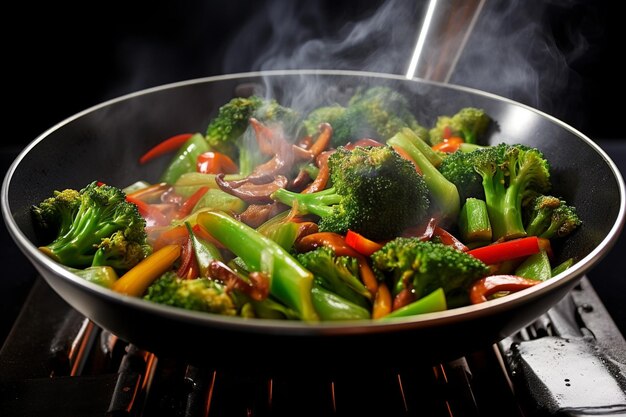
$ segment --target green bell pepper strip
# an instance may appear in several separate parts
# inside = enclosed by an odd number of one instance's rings
[[[214,260],[223,261],[222,255],[217,247],[211,243],[199,238],[194,232],[193,228],[189,222],[184,222],[188,232],[199,268],[200,276],[207,277],[210,263]]]
[[[398,309],[393,311],[387,315],[380,318],[380,320],[399,317],[406,317],[421,314],[442,311],[446,310],[447,306],[445,294],[442,288],[439,288],[416,301]]]
[[[251,272],[254,271],[269,272],[270,286],[270,293],[282,302],[299,313],[301,319],[305,321],[318,321],[319,317],[313,305],[311,292],[314,278],[312,273],[300,265],[291,254],[277,243],[245,224],[223,212],[207,211],[198,214],[196,220],[210,234],[225,247],[243,260]],[[268,265],[271,271],[264,270]]]
[[[517,267],[514,274],[521,277],[542,281],[546,281],[552,277],[551,266],[547,252],[541,249],[538,253],[531,255],[523,261],[524,262]]]
[[[573,258],[568,258],[560,264],[551,269],[551,276],[553,277],[562,272],[563,272],[572,266],[574,262]]]
[[[209,145],[202,134],[196,133],[187,140],[181,147],[162,174],[160,181],[173,185],[182,174],[196,171],[197,157],[203,153],[211,150]]]
[[[371,314],[369,310],[363,307],[351,302],[340,296],[323,288],[322,286],[315,284],[312,289],[312,295],[313,303],[321,319],[325,321],[350,320],[362,320],[371,318]]]
[[[108,266],[93,266],[83,269],[78,269],[69,267],[65,267],[69,270],[80,277],[88,281],[107,288],[111,288],[114,282],[118,280],[118,275],[112,267]]]

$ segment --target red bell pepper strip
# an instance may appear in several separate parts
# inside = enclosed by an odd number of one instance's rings
[[[453,235],[444,229],[436,225],[433,232],[433,236],[437,236],[443,244],[451,246],[458,250],[465,252],[468,251],[468,247],[464,244],[457,238]]]
[[[163,155],[167,153],[172,152],[180,148],[193,134],[189,133],[185,133],[183,134],[175,135],[159,143],[155,146],[142,155],[139,160],[140,164],[144,164],[151,160],[155,158]]]
[[[475,282],[470,291],[470,300],[473,305],[487,301],[489,296],[501,291],[509,291],[514,292],[529,288],[542,282],[542,281],[523,278],[515,275],[492,275],[481,279]]]
[[[383,245],[377,242],[373,241],[358,233],[349,229],[345,236],[345,243],[349,246],[354,249],[361,254],[365,256],[369,256],[373,253],[382,248]]]
[[[318,232],[309,234],[296,241],[296,249],[300,252],[304,252],[312,250],[319,247],[326,246],[332,248],[337,256],[348,256],[356,258],[358,262],[361,279],[364,285],[373,296],[378,292],[378,281],[373,271],[369,265],[366,258],[350,246],[346,244],[345,239],[339,234],[331,232]]]
[[[234,174],[240,172],[237,166],[229,156],[219,152],[209,151],[198,155],[196,169],[198,173],[213,174],[217,174],[221,173],[228,174]]]
[[[413,160],[408,152],[402,148],[398,146],[392,146],[393,149],[403,158],[409,161],[414,167],[417,173],[421,175],[423,174],[421,169],[418,164],[416,164],[414,160]]]
[[[189,235],[185,225],[177,225],[177,226],[171,227],[164,231],[159,234],[152,245],[155,251],[161,248],[168,245],[176,245],[183,246],[188,239]]]
[[[403,237],[416,237],[423,241],[427,241],[431,239],[434,235],[438,220],[436,217],[431,217],[425,224],[414,227],[411,227],[405,230],[402,234]]]
[[[177,213],[177,218],[182,218],[188,216],[192,211],[195,206],[204,195],[209,189],[208,185],[201,187],[184,201],[181,206]]]
[[[464,143],[463,138],[456,136],[452,136],[432,146],[432,150],[448,153],[453,153],[457,151],[462,143]]]
[[[148,226],[163,226],[169,224],[169,220],[165,214],[155,206],[138,199],[131,196],[126,196],[127,201],[136,205],[138,209],[140,214],[145,218]]]
[[[502,242],[495,243],[485,246],[473,249],[466,253],[470,254],[488,265],[490,265],[517,258],[532,255],[540,251],[539,239],[535,236],[520,238]]]
[[[176,272],[178,276],[184,279],[194,279],[198,277],[199,270],[195,256],[194,248],[193,243],[189,235],[185,243],[182,247],[181,258],[181,262]]]

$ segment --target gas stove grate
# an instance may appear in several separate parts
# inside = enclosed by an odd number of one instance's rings
[[[378,366],[376,354],[372,353],[372,361],[355,370],[300,370],[294,365],[293,369],[277,371],[255,370],[252,362],[249,370],[218,370],[190,365],[173,358],[159,358],[119,339],[114,335],[98,327],[65,304],[42,280],[38,279],[0,355],[0,415],[17,416],[64,415],[77,417],[104,416],[168,417],[199,416],[349,416],[362,415],[409,416],[500,416],[569,415],[563,407],[554,407],[554,397],[545,393],[558,390],[544,382],[541,395],[527,388],[530,382],[545,376],[545,365],[528,360],[538,352],[527,348],[532,342],[557,340],[566,333],[559,318],[552,312],[518,334],[489,349],[471,353],[460,359],[434,366],[415,360],[400,369],[390,369]],[[617,366],[609,376],[614,386],[621,388],[619,347],[614,343],[624,340],[604,323],[603,337],[618,347],[612,352],[601,350]],[[626,404],[618,398],[611,408],[595,407],[600,412],[626,410]],[[581,321],[580,308],[572,301],[576,315],[574,322]],[[600,306],[588,313],[603,313]],[[590,309],[586,298],[583,309]],[[592,343],[585,333],[585,343]],[[594,292],[587,287],[582,293]],[[398,354],[409,355],[406,349]]]

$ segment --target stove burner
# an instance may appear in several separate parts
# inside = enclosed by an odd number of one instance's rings
[[[376,366],[377,356],[358,370],[314,371],[304,373],[297,371],[218,370],[190,365],[173,358],[160,358],[120,339],[86,319],[66,304],[39,278],[0,354],[0,416],[38,416],[42,415],[174,417],[185,416],[337,416],[370,415],[401,416],[500,416],[525,417],[536,416],[613,415],[626,412],[626,344],[586,279],[569,296],[533,324],[489,349],[471,353],[454,361],[433,366],[416,360],[398,370]]]

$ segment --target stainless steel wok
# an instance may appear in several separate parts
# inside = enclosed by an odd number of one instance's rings
[[[118,336],[158,355],[184,357],[192,362],[210,361],[216,365],[275,366],[287,365],[289,353],[295,354],[300,365],[372,366],[374,360],[390,364],[416,360],[437,361],[454,358],[489,345],[513,333],[546,311],[559,300],[612,248],[624,225],[626,201],[623,178],[610,158],[586,136],[551,116],[516,102],[476,90],[386,74],[342,71],[295,70],[236,74],[192,80],[149,89],[108,101],[73,116],[44,132],[23,150],[8,170],[2,186],[2,213],[12,238],[52,288],[76,310]],[[431,125],[438,115],[454,113],[463,106],[483,107],[498,124],[490,135],[490,142],[522,143],[540,148],[552,164],[553,190],[577,208],[584,223],[570,238],[555,246],[557,262],[574,256],[574,266],[550,280],[527,290],[482,304],[386,322],[332,323],[309,324],[289,321],[247,320],[186,311],[124,296],[85,281],[70,273],[39,251],[29,212],[30,206],[49,196],[53,190],[84,185],[96,179],[122,187],[141,179],[155,182],[168,160],[164,158],[147,165],[138,165],[138,156],[163,138],[183,132],[204,130],[219,106],[234,96],[258,87],[285,104],[295,106],[324,104],[324,100],[347,96],[355,87],[382,84],[397,88],[409,97],[417,118],[425,125]]]

